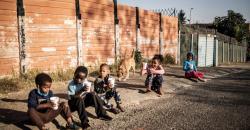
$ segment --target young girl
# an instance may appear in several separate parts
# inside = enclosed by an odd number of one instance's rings
[[[197,79],[204,82],[207,81],[203,79],[203,73],[197,71],[197,69],[194,59],[193,61],[194,57],[194,56],[192,52],[188,52],[187,55],[187,59],[184,63],[183,65],[183,69],[185,72],[185,77],[188,79],[194,78],[196,81]]]
[[[106,64],[101,64],[100,69],[100,74],[98,78],[97,77],[94,83],[94,90],[100,97],[104,102],[104,106],[109,110],[114,113],[117,114],[118,112],[114,107],[113,109],[113,105],[109,103],[109,100],[113,97],[116,103],[116,107],[122,112],[124,112],[124,110],[122,106],[121,105],[121,101],[120,94],[116,91],[116,87],[114,86],[115,80],[111,75],[110,77],[110,69],[108,65]]]
[[[144,65],[141,72],[141,75],[145,75],[143,74],[147,73],[147,77],[145,81],[145,86],[147,87],[146,92],[149,92],[152,90],[156,91],[159,95],[160,95],[164,94],[162,92],[162,88],[163,76],[161,76],[165,73],[164,69],[161,64],[162,64],[163,60],[163,56],[161,55],[155,55],[152,60],[150,65],[146,65],[146,66]],[[149,89],[151,88],[151,90]]]

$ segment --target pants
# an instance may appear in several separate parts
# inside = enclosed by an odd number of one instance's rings
[[[190,78],[203,78],[204,77],[203,73],[195,71],[189,71],[191,72],[186,72],[185,75],[185,77],[189,79]]]
[[[151,87],[152,90],[158,90],[162,87],[163,79],[162,75],[158,74],[154,75],[150,74],[151,75],[147,75],[147,77],[145,81],[145,86],[147,86]]]
[[[108,100],[110,100],[113,96],[114,98],[116,103],[119,104],[121,101],[120,95],[116,90],[116,88],[114,88],[111,90],[106,92],[105,98]]]
[[[72,117],[71,114],[70,110],[68,106],[65,102],[63,102],[59,104],[59,106],[57,110],[50,109],[49,108],[47,112],[43,113],[39,112],[34,108],[29,108],[28,111],[28,115],[32,122],[34,122],[41,130],[44,125],[44,124],[49,122],[55,119],[59,114],[66,120],[71,117]]]
[[[87,115],[87,113],[85,109],[85,107],[92,106],[96,107],[95,108],[95,111],[97,116],[100,117],[107,114],[105,110],[103,108],[103,103],[99,97],[93,93],[88,93],[84,99],[83,97],[83,99],[79,97],[80,98],[76,98],[72,97],[69,101],[68,99],[68,103],[70,107],[70,109],[72,112],[77,111],[82,124],[90,122],[89,121]]]
[[[113,88],[109,90],[103,94],[99,94],[99,96],[102,100],[104,104],[103,104],[105,107],[105,109],[110,109],[114,106],[113,105],[109,103],[109,100],[113,97],[116,103],[117,104],[121,104],[121,100],[119,92],[116,91],[116,88]]]

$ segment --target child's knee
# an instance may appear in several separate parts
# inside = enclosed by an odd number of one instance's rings
[[[27,113],[29,117],[33,117],[33,115],[37,113],[37,110],[34,108],[28,108],[28,112]]]
[[[65,102],[61,102],[59,106],[63,108],[65,108],[70,107],[67,105],[69,104]]]

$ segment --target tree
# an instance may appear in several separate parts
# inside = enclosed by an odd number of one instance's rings
[[[179,10],[181,11],[178,13],[178,19],[179,25],[182,25],[186,23],[186,21],[185,12],[183,10]]]
[[[224,34],[229,36],[234,37],[239,41],[241,41],[246,38],[248,30],[247,31],[247,27],[245,23],[246,21],[246,19],[244,19],[242,14],[238,13],[233,12],[235,11],[229,10],[227,16],[219,17],[215,17],[214,24],[217,29],[217,31]]]

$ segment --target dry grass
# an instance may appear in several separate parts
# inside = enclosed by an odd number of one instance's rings
[[[22,75],[18,75],[17,73],[13,73],[12,76],[8,77],[1,78],[0,81],[0,93],[4,94],[15,91],[18,91],[25,88],[34,87],[35,85],[34,80],[35,82],[35,77],[37,74],[42,72],[43,71],[36,70],[32,70],[28,72],[27,73]],[[48,73],[51,77],[53,80],[53,82],[62,81],[66,81],[72,79],[74,71],[74,69],[70,69],[66,70],[58,69],[59,70],[49,73]]]

